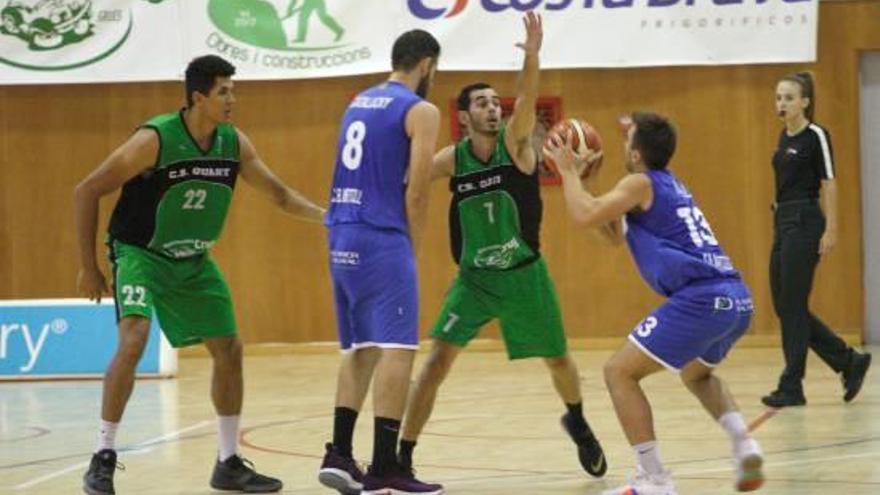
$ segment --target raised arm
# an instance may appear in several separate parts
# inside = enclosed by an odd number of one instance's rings
[[[153,129],[139,129],[126,142],[109,155],[100,166],[93,171],[74,188],[74,209],[75,221],[81,265],[77,280],[77,287],[80,294],[99,303],[102,295],[108,293],[106,281],[98,265],[96,253],[96,239],[100,198],[120,188],[126,182],[154,165],[157,159],[159,148],[159,137]]]
[[[300,193],[284,184],[261,159],[253,145],[245,134],[237,129],[239,138],[241,158],[241,176],[248,184],[267,196],[281,209],[301,219],[318,223],[322,222],[325,209],[312,202]]]
[[[509,119],[505,140],[505,145],[514,158],[515,165],[523,172],[529,174],[534,173],[537,165],[537,158],[532,148],[531,139],[536,120],[535,115],[535,109],[539,86],[540,65],[539,60],[539,52],[542,45],[543,33],[542,21],[541,17],[533,12],[528,12],[523,20],[526,32],[526,41],[516,45],[524,51],[524,58],[523,67],[518,78],[516,98],[512,115]]]
[[[406,121],[406,130],[411,139],[408,179],[405,199],[411,240],[413,244],[413,252],[417,253],[426,220],[430,186],[433,174],[434,155],[439,131],[440,113],[436,106],[423,100],[411,108],[407,114]]]

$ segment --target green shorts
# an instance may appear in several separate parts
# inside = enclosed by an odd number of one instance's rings
[[[479,332],[480,328],[493,319],[498,318],[509,358],[516,359],[535,357],[561,357],[568,351],[557,294],[543,258],[524,267],[503,271],[473,270],[461,270],[449,290],[437,321],[431,332],[432,338],[464,348]]]
[[[118,319],[135,315],[152,318],[154,310],[163,332],[172,346],[176,348],[197,344],[209,338],[236,335],[236,326],[233,304],[227,283],[212,258],[207,254],[179,260],[171,259],[142,248],[110,239],[108,243],[114,278],[113,285]]]

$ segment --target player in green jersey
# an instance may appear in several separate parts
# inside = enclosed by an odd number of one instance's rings
[[[401,464],[410,468],[416,441],[432,411],[438,390],[459,353],[489,320],[499,319],[509,359],[542,357],[549,368],[555,388],[567,407],[561,423],[577,446],[580,463],[589,474],[600,477],[608,468],[602,449],[584,418],[578,371],[568,351],[556,292],[539,249],[539,231],[542,209],[537,172],[538,157],[531,140],[535,123],[535,110],[539,81],[539,53],[543,35],[541,18],[532,12],[525,16],[526,41],[517,45],[526,52],[514,109],[505,127],[497,93],[489,85],[480,83],[464,87],[458,99],[459,120],[469,132],[465,139],[438,152],[434,160],[433,179],[449,178],[453,195],[449,213],[452,254],[460,269],[449,291],[431,334],[434,344],[411,395],[402,434],[399,455]]]
[[[246,135],[230,123],[235,100],[231,78],[236,69],[221,57],[210,55],[194,59],[186,69],[186,108],[150,119],[75,188],[75,213],[81,260],[77,283],[80,293],[98,302],[109,289],[95,256],[99,198],[123,188],[108,228],[108,243],[113,271],[113,289],[119,321],[119,346],[105,375],[101,425],[96,452],[84,477],[84,491],[89,494],[115,494],[113,479],[116,463],[115,434],[134,385],[135,369],[146,345],[154,311],[167,338],[174,348],[204,343],[213,358],[212,400],[218,416],[219,453],[209,485],[216,489],[250,492],[277,492],[283,487],[280,480],[258,474],[237,453],[243,391],[242,368],[242,346],[237,334],[230,289],[208,251],[221,233],[238,175],[277,204],[281,209],[305,220],[321,223],[324,210],[284,184],[265,164]]]

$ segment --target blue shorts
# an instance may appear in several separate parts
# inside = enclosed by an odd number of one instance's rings
[[[415,264],[410,240],[408,236],[398,231],[377,229],[362,225],[335,225],[329,229],[330,268],[333,285],[338,334],[341,348],[345,351],[366,347],[403,348],[417,349],[418,345],[418,290]]]
[[[710,367],[718,366],[736,342],[747,331],[753,312],[752,296],[745,284],[738,280],[692,284],[677,292],[636,327],[629,336],[629,340],[657,362],[674,371],[678,371],[695,359]]]

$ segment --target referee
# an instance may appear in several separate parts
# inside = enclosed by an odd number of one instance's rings
[[[802,384],[805,372],[807,351],[810,347],[828,366],[841,375],[845,391],[843,398],[846,402],[853,400],[858,393],[871,362],[871,354],[856,352],[809,310],[808,303],[815,270],[821,255],[827,254],[837,241],[837,193],[830,137],[824,128],[813,122],[815,103],[813,79],[811,73],[801,72],[783,77],[776,87],[776,106],[778,115],[785,124],[772,160],[776,182],[776,202],[774,206],[774,238],[770,263],[770,281],[774,308],[781,321],[783,350],[786,365],[779,379],[778,388],[761,399],[765,405],[776,408],[806,405]],[[822,192],[824,212],[819,203],[820,188]]]

